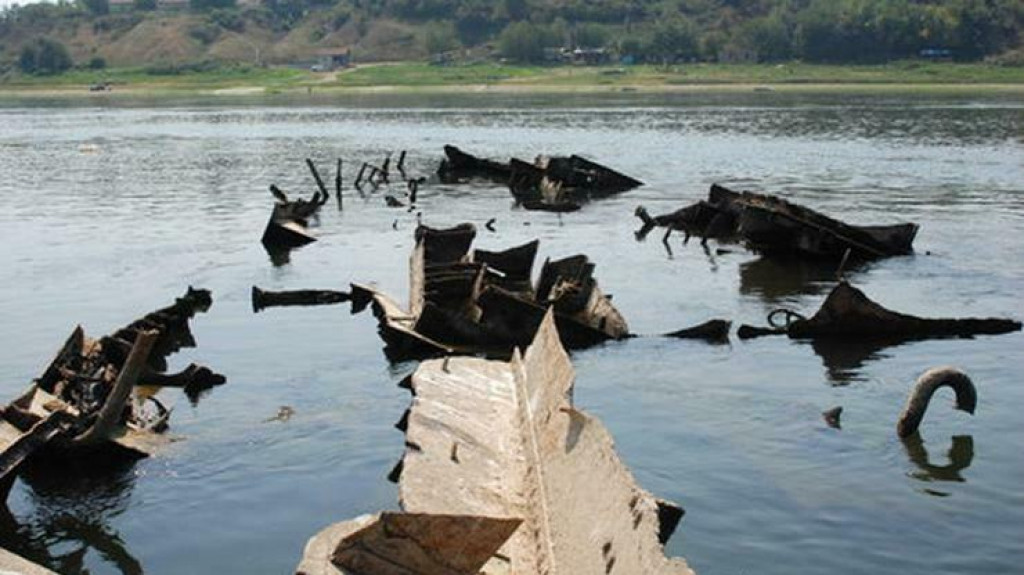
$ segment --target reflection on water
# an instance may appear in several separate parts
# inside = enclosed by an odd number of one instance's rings
[[[834,287],[838,270],[835,262],[794,257],[774,256],[760,257],[740,264],[740,294],[761,298],[767,305],[790,301],[796,296],[813,296],[825,294]],[[850,262],[844,270],[844,277],[854,282],[866,264]]]
[[[97,451],[87,455],[75,456],[38,456],[32,459],[20,475],[28,486],[32,511],[27,517],[17,518],[4,506],[0,506],[0,546],[62,574],[87,574],[91,571],[86,564],[87,555],[92,551],[110,568],[125,575],[142,575],[142,565],[127,549],[119,534],[109,527],[108,522],[128,508],[135,481],[134,459],[114,451]]]
[[[949,463],[942,465],[933,464],[920,433],[915,433],[902,440],[904,448],[910,461],[916,466],[917,470],[907,474],[912,478],[925,482],[966,482],[961,472],[971,466],[974,456],[974,444],[973,437],[969,435],[952,436],[952,444],[947,454]],[[932,488],[929,493],[939,495],[949,495],[936,492]]]
[[[840,386],[863,380],[862,373],[864,367],[867,362],[886,358],[890,355],[881,353],[885,349],[900,345],[904,341],[890,340],[861,340],[817,338],[809,342],[815,354],[821,358],[826,370],[829,381],[834,385]]]
[[[297,248],[283,248],[271,247],[264,244],[264,248],[266,251],[271,263],[275,267],[281,267],[290,263],[292,250]]]

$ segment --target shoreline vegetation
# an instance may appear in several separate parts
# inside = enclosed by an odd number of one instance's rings
[[[624,66],[537,66],[491,63],[439,66],[421,62],[397,62],[364,64],[332,72],[315,72],[298,68],[276,67],[225,66],[206,69],[154,70],[143,68],[110,68],[102,70],[74,70],[51,76],[18,75],[0,79],[0,97],[39,96],[75,96],[108,97],[119,94],[140,96],[179,95],[212,95],[337,94],[375,92],[493,92],[497,93],[600,92],[774,91],[885,91],[1024,92],[1024,68],[975,63],[901,61],[875,65],[829,65],[800,63],[760,64],[683,64],[667,66],[646,65]],[[90,91],[90,86],[108,85],[107,91]]]

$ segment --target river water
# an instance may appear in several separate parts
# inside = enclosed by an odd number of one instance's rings
[[[370,314],[350,315],[347,306],[273,309],[254,316],[248,299],[251,289],[345,288],[349,281],[371,282],[404,299],[415,214],[385,207],[381,192],[362,200],[350,188],[357,164],[405,148],[411,174],[432,173],[447,142],[486,156],[582,153],[647,181],[644,187],[562,216],[519,210],[498,185],[426,186],[419,191],[423,222],[437,227],[468,221],[479,227],[477,246],[496,249],[540,237],[540,257],[588,253],[600,282],[638,334],[658,334],[718,317],[759,325],[774,307],[813,312],[834,283],[834,268],[764,260],[735,246],[662,245],[657,232],[643,243],[634,240],[638,204],[657,214],[702,198],[711,182],[776,193],[855,223],[919,222],[917,253],[851,269],[850,280],[888,308],[929,316],[1024,316],[1024,103],[1006,96],[749,94],[656,96],[378,96],[292,100],[5,102],[0,106],[0,398],[13,398],[38,374],[76,323],[98,336],[171,301],[190,285],[213,290],[215,304],[192,322],[199,347],[171,357],[172,370],[200,361],[227,375],[229,382],[193,404],[175,389],[161,392],[174,407],[170,433],[179,438],[157,457],[98,474],[70,470],[18,481],[0,520],[2,545],[66,573],[286,573],[297,563],[306,539],[329,523],[397,505],[395,487],[384,478],[403,450],[402,435],[392,427],[411,399],[395,385],[414,365],[387,363]],[[720,345],[644,336],[575,353],[577,405],[601,417],[642,487],[681,504],[687,513],[666,552],[686,557],[700,574],[1011,573],[1024,566],[1024,345],[1024,335],[918,342],[882,349],[826,349],[777,337]],[[272,202],[266,186],[275,182],[294,195],[313,191],[305,159],[312,156],[333,179],[333,160],[345,158],[345,211],[329,203],[319,221],[319,242],[292,252],[289,263],[275,266],[258,242]],[[956,364],[974,377],[981,399],[974,417],[950,409],[951,391],[939,392],[922,428],[923,444],[903,444],[894,423],[912,383],[927,367]],[[844,407],[842,430],[828,429],[819,414],[836,404]],[[272,420],[281,405],[295,409],[288,421]],[[495,217],[495,233],[482,228]]]

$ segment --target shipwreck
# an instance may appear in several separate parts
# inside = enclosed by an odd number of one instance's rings
[[[420,225],[415,231],[416,244],[410,260],[410,302],[407,310],[382,292],[364,285],[352,284],[351,300],[355,313],[370,305],[379,322],[380,333],[386,344],[385,353],[392,359],[420,358],[455,353],[508,353],[513,347],[528,344],[548,308],[553,308],[561,339],[569,349],[587,347],[611,339],[621,339],[630,336],[626,321],[599,288],[593,275],[595,266],[584,254],[544,262],[536,285],[531,284],[532,269],[539,245],[537,240],[503,251],[469,250],[477,231],[471,223],[440,230]]]
[[[840,281],[827,297],[818,311],[809,318],[791,310],[781,309],[775,310],[768,316],[769,328],[742,325],[736,335],[744,339],[766,335],[784,334],[795,339],[872,341],[892,345],[907,341],[933,338],[970,337],[977,335],[998,335],[1022,330],[1021,321],[1003,318],[923,318],[890,310],[873,301],[862,292],[845,281]]]
[[[300,199],[292,201],[288,196],[275,185],[271,185],[270,189],[276,200],[269,219],[262,236],[261,241],[268,251],[281,250],[286,250],[315,242],[316,238],[308,231],[308,220],[315,215],[327,200],[326,194],[315,193],[310,200]]]
[[[302,575],[412,573],[427,575],[625,573],[693,575],[683,558],[666,558],[663,547],[684,514],[682,508],[643,491],[615,452],[612,437],[599,421],[572,405],[573,368],[560,343],[553,310],[548,310],[525,354],[516,349],[509,362],[470,357],[438,359],[421,364],[406,382],[413,394],[412,405],[400,423],[406,446],[398,474],[400,511],[368,515],[330,526],[310,539],[296,572]]]
[[[769,254],[794,253],[810,257],[836,259],[850,257],[859,261],[913,253],[912,245],[918,230],[917,224],[910,223],[864,226],[848,224],[808,208],[777,197],[749,192],[736,192],[718,185],[712,185],[707,199],[667,214],[652,217],[642,206],[635,211],[643,225],[636,235],[641,240],[655,227],[666,227],[666,241],[672,231],[683,231],[688,239],[692,235],[707,239],[741,240],[753,251]]]
[[[506,163],[477,157],[451,145],[446,145],[444,149],[446,157],[442,162],[437,173],[442,182],[459,183],[474,179],[481,179],[507,184],[515,200],[526,209],[559,212],[568,212],[578,210],[582,202],[627,191],[642,186],[643,182],[603,165],[578,155],[562,156],[539,156],[532,163],[512,158]]]
[[[161,444],[161,433],[166,430],[170,413],[156,397],[153,387],[179,386],[192,395],[225,382],[225,378],[205,367],[192,364],[179,373],[167,374],[166,357],[182,348],[196,346],[188,322],[197,313],[206,311],[212,303],[210,291],[191,288],[172,305],[155,311],[100,339],[88,339],[80,326],[75,329],[40,377],[35,380],[22,395],[0,409],[0,487],[5,498],[21,463],[44,448],[60,451],[80,451],[104,447],[118,450],[131,457],[145,457]]]

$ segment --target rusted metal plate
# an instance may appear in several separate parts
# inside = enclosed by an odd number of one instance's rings
[[[641,489],[616,453],[611,436],[598,420],[572,406],[573,367],[559,340],[552,311],[548,312],[525,355],[516,350],[509,363],[470,357],[454,357],[423,362],[409,380],[414,397],[406,423],[406,446],[399,483],[399,502],[405,513],[519,519],[522,523],[479,572],[487,574],[550,574],[601,573],[692,574],[684,560],[666,558],[662,545],[683,511]],[[354,530],[334,526],[312,540],[300,570],[305,573],[350,573],[334,562],[335,572],[323,566],[323,540],[334,537],[340,547]],[[309,566],[312,551],[321,553],[319,568]]]

